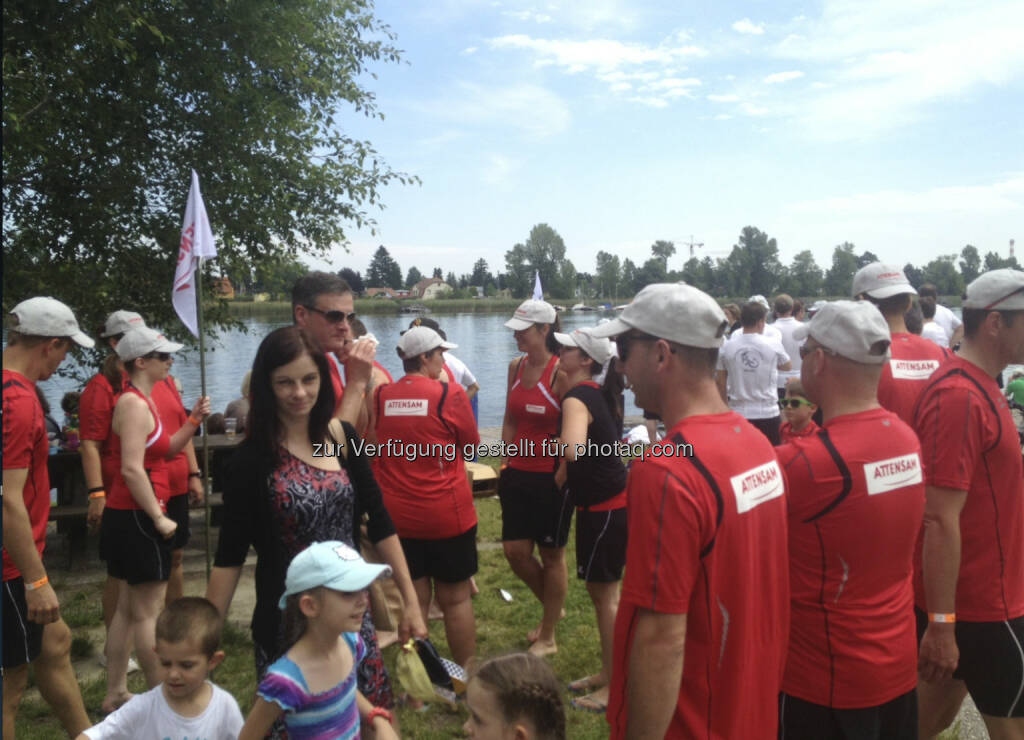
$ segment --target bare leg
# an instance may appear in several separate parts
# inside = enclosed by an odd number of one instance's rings
[[[102,607],[104,624],[108,631],[117,607],[119,586],[122,582],[121,580],[108,576],[105,583],[102,595]]]
[[[962,681],[951,679],[945,681],[935,682],[919,680],[917,689],[918,703],[919,739],[924,740],[935,737],[952,724],[956,717],[962,702],[967,693],[966,685]]]
[[[161,682],[158,659],[154,650],[156,642],[155,631],[155,622],[164,604],[167,582],[158,581],[128,586],[131,593],[131,611],[136,657],[144,673],[148,687],[153,688]]]
[[[107,693],[101,705],[101,712],[109,713],[132,697],[127,688],[127,666],[133,638],[131,614],[131,588],[123,581],[111,578],[107,582],[113,581],[117,586],[118,601],[108,629],[105,649],[107,677]]]
[[[72,637],[71,632],[64,620],[60,619],[56,622],[48,624],[44,628],[41,654],[33,663],[35,679],[42,697],[49,705],[69,736],[75,738],[92,724],[87,716],[78,683],[71,663],[70,652]]]
[[[184,583],[183,562],[183,549],[176,549],[171,551],[171,565],[169,577],[166,588],[165,605],[168,605],[179,598],[183,596]]]
[[[28,676],[28,664],[12,668],[4,669],[2,682],[3,694],[2,700],[3,714],[2,724],[3,740],[15,740],[15,721],[17,710],[27,684]]]
[[[1024,740],[1024,718],[1017,718],[995,717],[983,714],[982,717],[990,736],[991,740]]]
[[[602,667],[600,673],[580,680],[591,692],[586,698],[596,705],[607,706],[609,694],[609,686],[612,670],[614,625],[618,607],[620,582],[587,582],[586,587],[594,604],[601,645],[602,659]]]
[[[424,620],[424,624],[427,624],[427,617],[432,597],[432,585],[430,577],[423,577],[413,581],[413,585],[416,592],[417,598],[422,616]]]
[[[564,548],[553,548],[539,547],[543,571],[543,617],[538,638],[528,650],[533,654],[541,656],[557,652],[555,637],[555,629],[562,616],[568,589],[568,579]]]
[[[437,600],[443,610],[446,636],[454,661],[464,668],[475,654],[476,641],[475,636],[475,621],[469,580],[451,584],[435,582]]]
[[[544,597],[544,578],[542,565],[533,554],[534,544],[532,540],[512,540],[503,542],[503,548],[505,556],[514,573],[528,586],[538,600],[543,603]]]

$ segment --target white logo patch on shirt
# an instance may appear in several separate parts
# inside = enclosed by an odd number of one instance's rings
[[[769,462],[729,478],[736,498],[738,513],[742,514],[765,502],[778,497],[782,495],[784,490],[783,476],[776,460]]]
[[[428,403],[427,399],[394,399],[386,401],[384,408],[384,416],[427,416],[428,412]]]
[[[920,458],[916,452],[908,455],[865,464],[864,471],[869,496],[891,491],[908,486],[921,483],[923,479]]]
[[[927,380],[939,366],[939,360],[924,360],[890,359],[890,367],[893,378],[897,379],[916,380]]]
[[[530,404],[526,404],[526,410],[528,413],[539,414],[543,414],[546,412],[546,408],[542,405]]]

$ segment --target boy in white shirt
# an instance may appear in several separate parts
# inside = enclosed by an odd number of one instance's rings
[[[236,740],[243,725],[243,718],[237,703],[232,695],[208,681],[208,674],[225,658],[225,653],[218,649],[221,632],[220,612],[207,600],[199,597],[185,597],[172,602],[159,616],[156,625],[156,651],[163,681],[150,691],[134,697],[98,724],[81,733],[76,740],[186,740],[191,737],[209,740]]]

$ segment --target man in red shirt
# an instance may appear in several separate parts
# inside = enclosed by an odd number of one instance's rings
[[[607,713],[612,738],[775,738],[777,726],[777,705],[788,636],[789,596],[784,477],[770,443],[756,428],[725,405],[715,383],[715,366],[728,322],[715,300],[700,291],[684,284],[656,284],[645,287],[615,321],[595,328],[593,336],[617,336],[618,354],[640,407],[654,411],[666,422],[667,436],[633,464],[627,485],[629,529],[625,579],[615,627],[613,674]]]
[[[932,342],[908,331],[903,315],[910,309],[912,297],[916,292],[899,266],[875,262],[860,269],[854,276],[852,294],[855,299],[869,301],[877,307],[888,324],[892,339],[891,358],[884,366],[878,385],[878,401],[885,408],[894,413],[910,426],[914,423],[913,413],[918,398],[932,374],[946,358],[947,353]]]
[[[927,487],[922,544],[915,574],[919,634],[919,712],[922,738],[932,737],[952,722],[965,695],[969,691],[994,740],[1024,737],[1024,467],[1014,423],[1006,399],[994,380],[1008,364],[1024,363],[1024,271],[1001,269],[985,273],[968,285],[963,305],[964,336],[959,351],[937,371],[919,400],[914,423],[922,445]]]
[[[364,400],[374,386],[386,382],[381,373],[374,368],[375,344],[369,341],[354,342],[350,322],[355,319],[353,294],[347,282],[339,276],[323,272],[312,272],[296,281],[291,292],[294,323],[314,337],[328,357],[336,401],[336,416],[352,424],[360,434],[364,434],[367,423],[367,412]]]
[[[29,663],[33,664],[36,684],[71,738],[90,726],[70,659],[71,632],[60,616],[58,599],[48,579],[42,560],[50,502],[50,487],[47,464],[49,450],[41,406],[36,395],[35,381],[49,379],[64,359],[72,341],[89,348],[95,343],[80,331],[70,308],[52,298],[37,297],[21,302],[11,311],[18,323],[9,330],[8,345],[3,353],[3,612],[3,737],[13,739],[16,713],[27,683]]]
[[[796,328],[794,340],[805,339],[801,375],[806,393],[823,409],[824,427],[818,434],[793,440],[777,449],[789,486],[789,563],[792,616],[789,649],[779,708],[780,740],[917,740],[917,655],[911,574],[914,549],[924,507],[924,486],[919,444],[913,429],[878,404],[876,390],[883,367],[889,360],[890,331],[880,313],[865,302],[839,301],[826,304],[809,323]]]

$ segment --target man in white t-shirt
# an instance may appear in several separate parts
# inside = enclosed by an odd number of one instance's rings
[[[721,394],[731,408],[764,433],[774,446],[779,444],[780,412],[778,402],[778,370],[790,370],[792,364],[788,354],[781,344],[762,335],[765,325],[766,310],[760,303],[750,302],[741,307],[742,332],[737,332],[723,346],[718,359],[718,371],[716,379]]]
[[[799,353],[799,346],[804,342],[794,339],[793,333],[801,324],[794,316],[794,300],[787,294],[781,294],[776,297],[774,304],[774,311],[776,319],[772,326],[780,332],[782,346],[790,358],[792,365],[791,370],[780,370],[778,374],[777,387],[779,400],[785,397],[785,388],[790,378],[800,378],[801,361]]]
[[[935,317],[938,307],[934,300],[929,298],[920,300],[920,306],[923,318],[922,337],[928,339],[944,349],[950,348],[950,337],[945,330],[939,323],[935,321]]]
[[[767,339],[776,341],[781,343],[782,339],[782,333],[772,324],[767,323],[767,313],[772,309],[764,295],[756,294],[748,298],[748,302],[760,304],[764,309],[766,320],[762,333]],[[730,338],[737,336],[743,332],[735,332]]]
[[[918,294],[922,300],[929,299],[935,304],[935,314],[934,319],[935,323],[942,327],[949,338],[949,343],[946,347],[951,347],[958,343],[963,335],[962,321],[948,308],[938,303],[937,289],[934,284],[927,283],[918,287]]]

